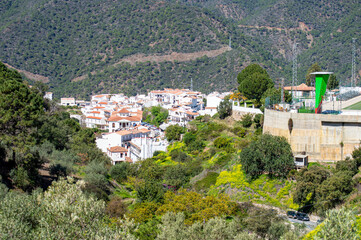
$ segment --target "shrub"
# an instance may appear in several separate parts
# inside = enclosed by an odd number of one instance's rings
[[[243,115],[241,119],[242,126],[246,128],[248,128],[252,125],[252,121],[253,115],[249,113],[248,113],[244,115]]]
[[[119,183],[126,179],[129,174],[128,173],[129,167],[130,169],[129,163],[125,162],[121,162],[111,167],[110,171],[110,175]]]
[[[106,212],[108,216],[115,218],[123,217],[127,210],[126,206],[123,202],[121,198],[117,196],[114,196],[108,203],[106,207]]]

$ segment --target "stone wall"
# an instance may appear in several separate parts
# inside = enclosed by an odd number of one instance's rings
[[[306,153],[309,157],[309,161],[337,161],[343,159],[347,156],[350,156],[355,147],[360,146],[361,134],[361,116],[341,115],[311,114],[306,114],[283,112],[266,109],[263,130],[264,133],[268,133],[279,136],[284,136],[289,142],[292,148],[292,151],[296,154]]]

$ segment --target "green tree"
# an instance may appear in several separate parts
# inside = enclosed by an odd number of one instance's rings
[[[253,115],[249,113],[245,114],[244,114],[241,119],[242,126],[245,128],[247,128],[251,127],[253,120],[252,122],[253,116]]]
[[[353,174],[351,174],[347,171],[339,171],[334,174],[324,181],[322,183],[317,190],[317,204],[316,206],[318,210],[323,211],[330,209],[334,207],[338,204],[343,202],[346,198],[352,191],[354,186],[352,178]]]
[[[268,134],[264,134],[258,139],[250,144],[251,145],[243,150],[240,155],[242,166],[248,176],[254,178],[265,172],[271,176],[286,177],[289,171],[294,168],[294,162],[291,148],[289,144],[285,138],[277,136],[273,136]]]
[[[335,74],[331,74],[328,81],[327,87],[330,91],[331,90],[335,89],[339,87],[339,83],[338,79],[337,79]]]
[[[323,167],[314,165],[306,169],[302,169],[296,179],[297,181],[296,188],[293,197],[295,203],[313,206],[312,204],[316,201],[316,194],[317,190],[322,183],[330,176],[330,172]]]
[[[16,166],[21,167],[26,170],[29,177],[31,177],[31,173],[28,171],[36,172],[32,169],[28,168],[29,164],[34,167],[38,165],[29,163],[35,158],[30,159],[27,155],[31,146],[35,144],[35,134],[38,127],[40,127],[40,116],[44,114],[44,103],[42,97],[29,89],[29,87],[24,84],[19,73],[15,71],[7,69],[4,64],[0,63],[0,139],[8,148],[12,149],[12,168]],[[22,154],[18,158],[16,154]]]
[[[133,222],[118,220],[118,224],[112,224],[105,214],[105,203],[87,195],[82,192],[84,181],[79,181],[75,183],[73,179],[69,178],[68,180],[63,179],[58,181],[54,181],[50,187],[43,193],[40,191],[33,191],[31,195],[17,192],[5,192],[5,194],[0,194],[1,198],[0,209],[0,237],[7,239],[109,239],[136,239],[129,232],[135,228]]]
[[[165,131],[165,135],[168,141],[179,141],[180,139],[180,137],[184,130],[183,127],[182,127],[178,125],[171,125],[167,127]]]
[[[270,77],[265,69],[256,64],[252,64],[242,70],[242,72],[238,74],[237,78],[239,85],[238,89],[243,95],[249,99],[255,99],[257,105],[260,104],[260,100],[265,92],[269,89],[273,87],[273,83]]]
[[[334,209],[327,212],[325,221],[320,224],[317,228],[306,235],[303,239],[307,240],[311,240],[313,239],[317,240],[326,239],[359,239],[359,235],[357,233],[357,226],[356,213],[349,209],[344,207],[339,209]]]
[[[314,77],[316,76],[310,74],[313,72],[318,72],[322,71],[321,68],[317,62],[313,64],[312,65],[308,70],[306,76],[306,85],[309,86],[313,85],[314,81]]]
[[[119,183],[126,179],[129,174],[130,167],[129,163],[125,162],[121,162],[111,167],[110,171],[110,175]]]
[[[217,109],[219,116],[220,119],[225,119],[227,117],[232,115],[232,102],[228,99],[230,98],[224,98],[226,99],[222,100],[217,108]]]

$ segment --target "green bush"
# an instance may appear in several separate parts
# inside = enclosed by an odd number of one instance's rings
[[[129,163],[125,162],[121,162],[111,167],[110,172],[111,177],[117,181],[119,183],[126,179],[129,174],[128,172],[129,168],[130,168]]]
[[[243,115],[241,119],[242,126],[246,128],[248,128],[252,125],[252,121],[253,115],[249,113],[248,113],[244,115]]]

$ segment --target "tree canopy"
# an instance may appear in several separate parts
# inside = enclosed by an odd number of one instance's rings
[[[312,65],[307,71],[306,78],[306,85],[310,86],[313,85],[314,85],[314,78],[315,76],[310,74],[313,72],[318,72],[322,71],[322,70],[318,63],[317,62],[313,64]]]
[[[273,87],[273,83],[268,74],[267,71],[257,64],[251,64],[244,69],[238,74],[237,79],[239,85],[238,89],[243,95],[249,99],[255,99],[258,104],[263,95],[269,88]]]
[[[242,165],[247,175],[254,178],[264,173],[267,173],[272,176],[286,177],[289,171],[294,168],[294,163],[292,151],[290,146],[286,139],[282,137],[269,135],[270,134],[264,134],[257,140],[253,142],[246,148],[241,152],[240,156]]]

